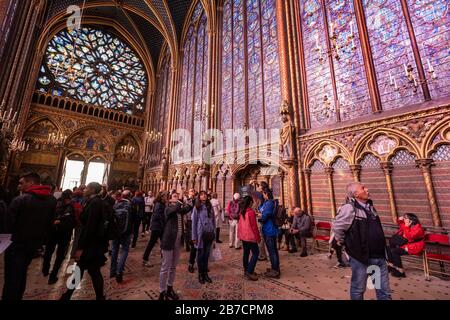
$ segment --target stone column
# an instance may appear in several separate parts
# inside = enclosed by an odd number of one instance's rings
[[[226,208],[226,205],[225,201],[226,197],[226,175],[225,172],[221,178],[222,188],[222,193],[221,197],[222,201],[222,207],[225,208]]]
[[[280,197],[282,201],[282,203],[286,208],[286,202],[284,190],[284,184],[285,174],[284,172],[280,167],[278,171],[279,172],[280,182]]]
[[[331,214],[333,219],[335,218],[336,214],[336,208],[335,197],[333,179],[333,174],[334,170],[333,168],[328,166],[328,167],[325,168],[325,172],[327,176],[328,181],[329,193],[331,208]]]
[[[211,185],[213,192],[217,192],[217,176],[211,178],[212,185]]]
[[[396,205],[395,201],[395,197],[393,188],[392,179],[392,170],[393,168],[392,163],[388,162],[381,162],[381,168],[382,168],[385,175],[386,182],[389,198],[391,213],[393,223],[397,223],[398,217]]]
[[[354,182],[360,182],[360,178],[361,166],[359,165],[350,165],[350,170],[353,176]]]
[[[432,182],[431,167],[433,164],[433,159],[420,159],[416,160],[416,164],[421,170],[427,191],[427,195],[432,216],[433,222],[434,227],[442,227],[442,224],[440,215],[439,210],[436,199],[434,187]]]
[[[311,177],[311,169],[304,169],[303,172],[305,178],[306,194],[306,204],[307,202],[306,208],[307,212],[312,215],[313,214],[313,210],[311,194],[311,185],[310,181]]]

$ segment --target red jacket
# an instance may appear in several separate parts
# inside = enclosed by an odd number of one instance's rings
[[[238,226],[238,238],[243,241],[250,242],[260,242],[261,239],[258,227],[257,225],[256,214],[254,210],[248,207],[245,214],[245,219],[241,214],[240,216]]]
[[[422,253],[425,246],[424,237],[425,239],[425,233],[421,225],[417,224],[413,226],[408,227],[405,225],[403,220],[398,220],[399,230],[397,234],[407,239],[408,243],[401,248],[407,250],[408,254],[413,255]]]

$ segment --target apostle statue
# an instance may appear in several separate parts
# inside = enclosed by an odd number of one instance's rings
[[[288,103],[284,101],[280,109],[280,113],[282,122],[282,126],[280,134],[280,154],[283,161],[294,161],[294,143],[293,141],[295,137],[295,128],[291,120]]]

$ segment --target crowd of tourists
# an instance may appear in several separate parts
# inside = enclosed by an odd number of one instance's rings
[[[121,284],[126,276],[126,263],[130,247],[135,248],[140,237],[149,237],[142,255],[143,267],[160,266],[159,276],[160,300],[176,300],[181,299],[174,288],[176,273],[182,251],[187,250],[189,258],[186,268],[189,273],[197,272],[199,284],[212,283],[209,265],[213,251],[219,249],[221,229],[228,225],[228,244],[230,249],[242,250],[243,276],[250,281],[256,281],[261,277],[279,279],[281,275],[279,250],[285,250],[294,255],[300,246],[300,257],[307,257],[307,239],[313,237],[315,223],[313,217],[297,207],[287,211],[274,197],[273,191],[266,182],[253,183],[249,192],[235,193],[231,201],[223,205],[215,192],[210,189],[198,191],[194,189],[161,191],[156,194],[124,188],[116,191],[108,191],[107,186],[95,182],[68,190],[54,190],[49,186],[42,185],[38,174],[30,173],[21,176],[18,188],[20,195],[10,200],[0,188],[0,234],[11,234],[11,243],[4,253],[4,280],[2,300],[21,300],[26,289],[27,271],[33,259],[42,256],[42,275],[48,278],[48,285],[57,284],[61,266],[69,255],[79,271],[79,280],[83,278],[86,271],[90,276],[97,300],[105,300],[103,275],[101,271],[109,259],[109,276]],[[339,209],[333,225],[330,243],[331,252],[337,255],[337,268],[351,267],[352,272],[350,295],[352,299],[363,299],[368,277],[368,266],[376,266],[380,269],[381,285],[376,291],[377,299],[390,299],[389,274],[396,277],[405,277],[400,256],[420,253],[424,247],[424,232],[416,215],[407,214],[399,219],[399,230],[387,246],[380,219],[370,198],[367,188],[362,183],[350,183],[347,187],[347,200]],[[270,265],[264,273],[259,275],[255,271],[257,263],[269,259]],[[60,300],[70,300],[78,286],[69,286]],[[159,253],[152,256],[154,249]]]

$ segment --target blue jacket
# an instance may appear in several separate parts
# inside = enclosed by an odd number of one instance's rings
[[[266,201],[259,207],[259,210],[262,214],[260,221],[262,224],[262,231],[263,235],[269,237],[278,236],[279,229],[278,228],[274,223],[275,215],[274,211],[275,207],[275,200],[271,199],[270,199]]]
[[[214,211],[210,212],[210,216],[208,218],[208,211],[206,206],[203,203],[199,211],[195,206],[192,211],[192,240],[197,240],[196,248],[203,248],[203,241],[202,236],[204,231],[209,232],[214,232],[215,234],[216,229]]]

